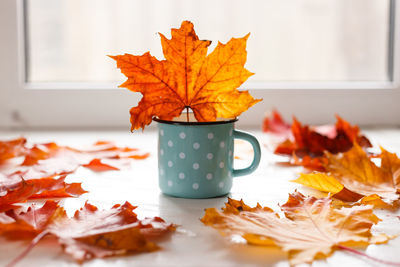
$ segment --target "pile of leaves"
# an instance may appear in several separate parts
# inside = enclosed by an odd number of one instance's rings
[[[280,206],[283,216],[269,208],[258,205],[254,207],[247,206],[242,200],[229,199],[222,211],[212,208],[206,209],[202,222],[218,230],[223,235],[240,235],[248,244],[264,246],[277,246],[288,252],[290,264],[310,263],[318,258],[327,257],[335,250],[340,249],[364,256],[379,263],[400,266],[400,263],[389,262],[372,257],[350,246],[385,243],[391,238],[386,235],[371,235],[371,227],[381,221],[373,212],[373,208],[398,209],[400,200],[400,157],[382,148],[379,155],[368,154],[364,149],[372,146],[368,138],[361,134],[358,126],[353,126],[338,116],[336,125],[316,126],[302,125],[295,117],[291,126],[283,120],[279,112],[275,111],[264,119],[263,130],[280,140],[273,153],[291,157],[291,164],[303,166],[315,172],[302,173],[294,182],[330,194],[324,198],[306,197],[297,191],[289,196],[288,202]]]
[[[326,152],[324,157],[328,160],[324,164],[325,172],[302,173],[299,178],[293,181],[324,192],[332,193],[334,197],[344,201],[351,202],[359,201],[364,204],[371,204],[377,207],[386,208],[398,208],[400,197],[400,160],[396,154],[387,151],[381,147],[381,153],[377,156],[380,161],[380,165],[376,165],[373,161],[361,147],[354,143],[353,148],[347,152],[336,155]]]
[[[358,201],[363,204],[371,204],[377,207],[388,208],[395,208],[399,205],[400,193],[400,160],[396,154],[388,152],[382,147],[380,155],[373,155],[366,152],[363,148],[372,147],[368,138],[361,134],[358,126],[353,126],[338,116],[335,125],[312,127],[307,125],[303,126],[295,119],[291,127],[284,121],[278,112],[274,111],[272,115],[265,118],[263,124],[263,131],[287,138],[275,148],[275,153],[293,156],[293,164],[299,164],[316,172],[310,173],[303,173],[294,182],[325,192],[331,193],[336,198],[348,202],[354,202]]]
[[[242,38],[233,38],[226,44],[218,43],[214,51],[207,55],[207,51],[212,41],[199,39],[194,30],[193,24],[188,21],[183,21],[180,28],[171,30],[172,39],[167,39],[162,33],[160,36],[165,60],[158,60],[148,52],[139,56],[127,54],[110,57],[116,60],[117,66],[128,80],[119,86],[124,87],[134,92],[140,92],[143,96],[138,105],[130,110],[132,130],[143,128],[152,122],[153,116],[165,120],[171,120],[181,114],[183,110],[192,110],[198,122],[214,121],[218,118],[234,118],[261,100],[253,98],[248,91],[240,91],[236,89],[253,74],[243,67],[247,58],[246,44],[249,34]]]
[[[90,169],[94,171],[99,171],[118,170],[120,168],[101,162],[106,160],[117,165],[121,160],[140,159],[144,159],[148,157],[148,153],[140,153],[138,149],[126,147],[117,147],[113,143],[104,141],[98,142],[85,149],[78,149],[65,146],[61,146],[55,143],[34,144],[30,145],[24,137],[7,141],[0,141],[0,211],[5,211],[13,206],[14,203],[21,202],[32,199],[75,197],[87,192],[81,188],[81,183],[65,183],[66,176],[76,171],[78,167],[82,166]]]
[[[263,131],[271,134],[284,140],[276,146],[274,153],[291,157],[290,163],[296,165],[300,165],[312,170],[324,171],[324,163],[326,162],[325,151],[334,154],[347,151],[351,149],[355,143],[362,147],[367,148],[372,146],[368,138],[362,135],[358,126],[353,126],[339,116],[336,116],[337,120],[335,125],[314,126],[302,125],[294,116],[293,121],[291,126],[283,120],[280,114],[275,109],[272,114],[265,116],[263,124]]]
[[[24,137],[7,141],[0,141],[0,235],[10,239],[31,239],[31,243],[24,252],[8,266],[13,266],[17,262],[45,236],[56,238],[66,253],[70,255],[79,262],[96,257],[102,257],[125,254],[135,252],[153,251],[159,248],[152,240],[175,230],[175,225],[164,222],[160,217],[148,218],[140,221],[133,211],[136,207],[127,202],[123,205],[117,204],[109,210],[99,210],[94,206],[88,203],[82,208],[76,211],[72,218],[68,217],[63,207],[53,200],[47,200],[41,207],[41,202],[32,202],[37,199],[49,199],[71,197],[76,197],[86,192],[79,183],[66,183],[65,178],[81,166],[96,171],[120,170],[115,165],[125,160],[144,159],[148,157],[148,153],[141,153],[138,149],[126,147],[118,147],[110,142],[101,141],[94,144],[85,149],[78,149],[59,145],[55,143],[36,144],[30,145]],[[21,205],[29,200],[29,204]],[[111,162],[107,164],[102,161]]]

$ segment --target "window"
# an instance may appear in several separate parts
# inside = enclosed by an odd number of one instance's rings
[[[84,0],[27,0],[27,51],[28,65],[27,80],[32,82],[55,81],[90,81],[103,82],[121,80],[112,60],[106,58],[106,54],[119,54],[127,52],[134,54],[141,54],[149,50],[159,58],[163,57],[158,35],[153,33],[161,32],[168,36],[171,27],[179,28],[181,21],[188,19],[192,20],[200,38],[211,38],[215,43],[219,40],[226,42],[232,36],[241,37],[251,31],[251,36],[248,42],[248,58],[247,67],[257,74],[249,81],[384,81],[389,78],[388,70],[390,0],[358,0],[314,1],[306,0],[294,1],[276,1],[254,0],[250,2],[238,0],[200,1],[170,0],[158,1]]]
[[[350,120],[365,125],[382,124],[400,125],[400,108],[395,104],[400,98],[398,86],[399,63],[399,17],[394,15],[399,8],[394,0],[267,0],[242,1],[238,0],[206,0],[202,1],[186,0],[82,0],[20,0],[0,2],[2,50],[5,60],[0,63],[3,88],[0,94],[3,112],[0,116],[0,125],[24,127],[75,127],[128,126],[128,109],[136,104],[140,96],[115,87],[125,79],[106,55],[126,53],[139,54],[148,51],[159,58],[163,58],[157,31],[169,36],[170,27],[178,28],[183,19],[193,20],[198,37],[212,40],[214,45],[219,41],[226,42],[231,37],[241,37],[249,32],[247,69],[256,73],[242,88],[253,90],[251,94],[265,99],[243,115],[244,119],[239,121],[245,125],[260,125],[264,111],[276,107],[286,114],[293,114],[310,123],[318,123],[333,120],[333,114],[338,112]]]

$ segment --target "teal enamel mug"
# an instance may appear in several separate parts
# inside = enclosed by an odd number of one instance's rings
[[[188,198],[207,198],[216,197],[228,194],[231,189],[234,177],[250,174],[258,167],[260,160],[261,152],[259,143],[255,137],[247,133],[233,129],[237,119],[211,122],[201,122],[167,121],[154,118],[158,125],[158,155],[159,187],[164,194],[177,197]],[[249,142],[252,146],[254,151],[254,155],[253,160],[249,167],[242,169],[233,169],[234,139],[242,139]]]

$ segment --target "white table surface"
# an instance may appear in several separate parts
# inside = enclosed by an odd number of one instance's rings
[[[129,256],[104,259],[97,259],[87,262],[82,266],[280,266],[288,266],[287,255],[277,248],[254,247],[239,243],[233,243],[227,238],[220,236],[215,229],[204,226],[199,220],[204,214],[204,209],[211,207],[222,207],[227,197],[197,200],[168,197],[159,192],[157,177],[157,137],[155,132],[148,130],[132,134],[128,131],[51,131],[29,132],[0,132],[0,140],[23,135],[33,142],[45,142],[54,141],[62,145],[79,146],[93,143],[98,140],[111,140],[120,145],[140,148],[144,152],[150,152],[151,156],[145,160],[134,161],[127,170],[94,173],[82,167],[74,174],[67,177],[67,181],[83,182],[83,188],[90,192],[78,198],[66,199],[62,201],[70,215],[88,200],[99,207],[110,208],[113,204],[128,201],[139,208],[135,211],[139,217],[160,216],[167,221],[180,225],[171,238],[162,242],[160,251]],[[278,210],[278,203],[286,203],[288,194],[298,188],[301,192],[317,194],[317,192],[290,182],[302,168],[294,167],[282,167],[274,163],[281,158],[272,154],[271,150],[263,145],[267,139],[266,135],[258,131],[249,131],[257,136],[262,145],[262,158],[259,168],[251,175],[235,178],[230,197],[243,200],[250,205],[261,204]],[[51,240],[43,240],[16,266],[79,266]],[[341,251],[336,251],[333,255],[325,260],[314,261],[313,266],[381,266],[381,264]],[[381,145],[390,151],[400,153],[400,129],[365,130],[364,132],[375,145]],[[400,237],[382,245],[371,245],[364,251],[369,255],[392,261],[400,262]],[[20,241],[10,241],[0,238],[0,266],[3,266],[22,251],[28,243]],[[374,227],[374,231],[383,231],[389,234],[400,234],[400,220],[396,216],[400,215],[399,211],[393,213],[379,210],[375,214],[386,220]],[[245,165],[251,161],[251,148],[242,142],[235,146],[235,155],[240,156],[241,160],[235,160],[236,167]]]

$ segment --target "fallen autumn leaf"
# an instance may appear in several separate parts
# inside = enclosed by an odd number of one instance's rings
[[[353,250],[347,246],[360,245],[367,245],[373,243],[385,243],[389,238],[384,235],[375,236],[370,233],[371,227],[380,220],[374,215],[371,206],[356,206],[349,208],[337,208],[332,205],[330,197],[320,199],[305,196],[299,193],[289,194],[289,199],[281,208],[285,215],[281,217],[270,208],[258,205],[253,208],[248,206],[242,201],[229,199],[222,211],[212,208],[206,209],[204,217],[200,220],[205,224],[217,229],[224,235],[241,235],[249,244],[266,246],[275,245],[288,252],[290,264],[295,265],[303,263],[311,263],[318,256],[328,257],[336,249],[342,249]]]

